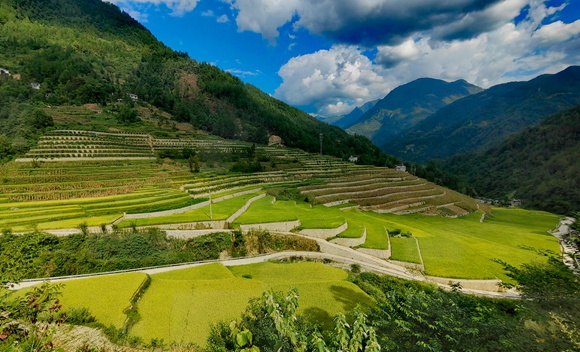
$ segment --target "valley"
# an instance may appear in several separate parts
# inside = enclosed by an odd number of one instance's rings
[[[228,60],[199,60],[158,40],[146,25],[150,20],[179,21],[197,6],[195,25],[211,32],[237,27],[235,37],[250,49],[258,23],[243,28],[245,3],[239,0],[212,10],[206,2],[187,3],[191,10],[171,2],[133,2],[7,0],[0,2],[0,351],[266,352],[273,351],[571,351],[580,350],[580,265],[576,257],[580,243],[578,153],[580,110],[580,68],[574,60],[537,70],[508,72],[492,81],[476,75],[478,62],[470,63],[469,77],[458,68],[406,69],[404,76],[393,74],[412,61],[427,57],[442,44],[460,45],[470,40],[447,33],[451,27],[422,32],[425,38],[381,37],[380,46],[359,45],[348,36],[312,54],[296,42],[311,32],[329,41],[329,30],[313,31],[301,9],[292,10],[293,26],[273,27],[278,38],[261,34],[268,48],[254,53],[252,66],[236,57],[236,42],[195,43],[200,48],[228,52]],[[258,66],[282,51],[288,62],[276,67],[278,89],[259,90],[272,65]],[[531,4],[535,11],[522,10],[519,26],[538,17],[539,5]],[[494,5],[472,5],[478,8],[464,17],[485,15]],[[569,5],[542,9],[554,15]],[[526,80],[508,81],[515,73]],[[436,18],[454,17],[443,11]]]

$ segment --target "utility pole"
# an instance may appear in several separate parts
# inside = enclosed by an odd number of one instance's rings
[[[213,220],[212,205],[211,195],[211,191],[210,190],[209,195],[210,215],[210,220],[214,221]]]
[[[322,155],[322,147],[323,137],[323,133],[321,133],[319,134],[320,144],[320,155]]]

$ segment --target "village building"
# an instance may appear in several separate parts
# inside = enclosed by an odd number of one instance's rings
[[[11,74],[8,70],[4,68],[0,68],[0,75],[2,75],[11,76]]]
[[[348,160],[353,163],[354,163],[358,162],[358,158],[357,156],[353,156],[351,155]]]
[[[135,102],[139,101],[138,100],[138,95],[132,93],[128,93],[128,95],[130,98],[131,99]]]
[[[398,165],[396,165],[395,168],[396,171],[401,171],[406,172],[406,166],[402,164]]]
[[[30,84],[32,89],[35,90],[39,90],[41,85],[42,84],[35,82],[33,82]]]

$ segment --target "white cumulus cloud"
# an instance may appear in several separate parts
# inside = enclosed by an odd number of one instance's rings
[[[397,44],[379,46],[372,62],[354,46],[336,45],[331,49],[293,58],[280,69],[279,74],[283,80],[275,95],[291,104],[316,107],[318,114],[328,116],[342,114],[362,102],[384,97],[390,89],[418,78],[429,77],[451,81],[462,79],[485,88],[496,84],[517,80],[527,80],[543,73],[555,73],[570,65],[579,64],[580,44],[580,20],[568,24],[551,19],[564,7],[547,7],[541,0],[531,0],[527,17],[516,24],[513,20],[506,20],[503,24],[476,36],[461,40],[441,40],[432,38],[443,33],[418,33]],[[510,12],[509,19],[520,5],[505,1],[483,11],[494,12],[501,11]]]
[[[372,63],[358,48],[351,46],[337,45],[328,50],[321,50],[315,53],[292,58],[288,63],[281,67],[278,73],[284,81],[275,92],[275,97],[294,105],[315,105],[321,114],[338,114],[353,108],[353,104],[364,102],[382,97],[389,91],[390,87],[381,73],[382,68]]]

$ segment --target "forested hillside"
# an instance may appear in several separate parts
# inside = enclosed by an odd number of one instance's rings
[[[43,129],[53,124],[50,116],[44,116],[39,111],[46,106],[65,106],[97,103],[103,106],[126,99],[128,93],[138,94],[140,102],[148,103],[172,115],[176,121],[191,123],[196,128],[227,138],[264,143],[271,134],[280,135],[285,145],[317,152],[319,145],[319,133],[324,133],[324,153],[342,157],[359,154],[361,163],[391,165],[398,161],[384,154],[366,138],[350,136],[340,129],[320,122],[303,112],[272,98],[258,89],[211,65],[190,59],[186,53],[175,52],[156,40],[144,27],[113,5],[99,0],[21,1],[7,0],[0,3],[0,67],[8,69],[12,76],[0,76],[0,128],[6,135],[1,141],[0,158],[19,153],[29,148],[40,131],[30,128],[34,116],[39,116]],[[32,89],[30,83],[40,83],[40,90]]]
[[[483,91],[478,87],[470,84],[463,80],[452,82],[446,82],[442,80],[427,78],[421,78],[400,86],[391,91],[388,95],[376,103],[376,105],[354,120],[344,126],[350,132],[366,136],[379,146],[390,140],[395,136],[410,129],[429,116],[445,106],[459,99]]]
[[[444,158],[457,154],[473,151],[483,151],[496,145],[510,136],[539,121],[546,116],[580,104],[580,67],[572,66],[554,75],[543,75],[527,82],[513,82],[494,86],[480,93],[468,96],[451,103],[425,119],[410,130],[382,146],[385,151],[407,160],[424,163],[433,158]]]
[[[499,199],[514,198],[524,199],[524,206],[564,214],[573,212],[580,208],[580,143],[580,105],[549,117],[539,125],[530,127],[506,140],[499,145],[483,153],[471,153],[449,158],[443,163],[443,168],[456,174],[464,175],[480,195]]]

